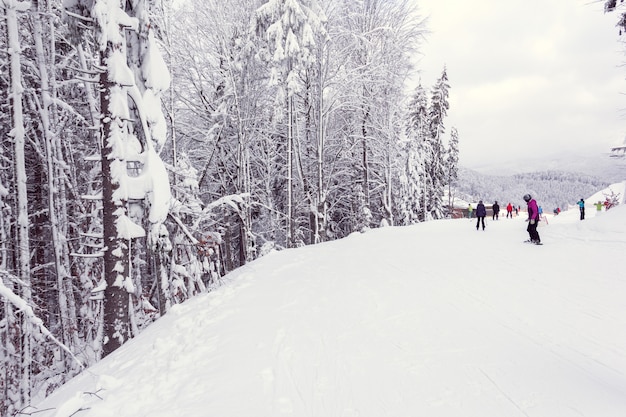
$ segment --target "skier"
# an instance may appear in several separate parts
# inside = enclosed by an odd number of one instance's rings
[[[484,220],[486,216],[486,209],[482,201],[483,200],[480,200],[476,208],[476,215],[477,219],[476,230],[479,230],[479,225],[482,221],[482,226],[483,232],[485,229],[485,222]]]
[[[579,202],[577,203],[579,207],[580,211],[580,220],[584,220],[585,216],[585,204],[583,199],[581,198]]]
[[[499,216],[499,212],[500,208],[498,203],[499,202],[495,201],[492,207],[493,213],[492,220],[498,220]]]
[[[513,218],[513,213],[512,215],[513,209],[513,207],[511,203],[509,202],[506,208],[507,212],[507,216],[506,216],[508,219],[510,215],[510,218]]]
[[[525,241],[531,243],[538,245],[541,245],[540,237],[537,230],[539,219],[538,207],[536,202],[529,193],[523,196],[524,201],[526,201],[528,206],[528,223],[527,230],[531,239]]]
[[[468,207],[468,218],[471,219],[472,217],[473,208],[471,204],[469,204]]]

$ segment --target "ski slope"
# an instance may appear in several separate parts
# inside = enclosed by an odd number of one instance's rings
[[[220,288],[180,305],[129,343],[67,384],[50,397],[26,411],[40,417],[184,417],[386,417],[490,417],[622,417],[626,415],[626,210],[625,204],[598,215],[588,199],[587,219],[579,222],[577,211],[567,211],[539,225],[543,247],[521,243],[528,238],[523,215],[513,219],[487,220],[487,230],[476,231],[474,222],[466,219],[435,221],[407,227],[377,229],[320,245],[272,253],[228,275]]]

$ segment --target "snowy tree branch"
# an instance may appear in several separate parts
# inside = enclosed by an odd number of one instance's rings
[[[5,286],[3,281],[0,279],[0,295],[24,313],[31,323],[37,327],[46,336],[47,336],[70,355],[83,370],[84,366],[71,351],[71,350],[60,341],[43,325],[43,321],[35,314],[31,306],[28,305],[22,298],[15,294],[12,290]],[[4,270],[0,270],[0,274],[10,279],[16,279],[18,278]]]

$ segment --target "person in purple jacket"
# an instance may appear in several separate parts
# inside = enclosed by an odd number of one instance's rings
[[[538,207],[536,202],[529,193],[523,196],[524,201],[526,201],[528,206],[528,223],[527,230],[529,234],[530,238],[527,242],[536,244],[537,245],[541,245],[540,237],[537,231],[537,228],[539,220],[539,216]]]
[[[485,223],[486,209],[482,201],[483,200],[480,200],[476,208],[476,214],[477,220],[476,229],[479,230],[479,226],[482,221],[482,226],[483,232],[485,229]]]

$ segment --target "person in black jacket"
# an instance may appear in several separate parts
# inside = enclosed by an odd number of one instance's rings
[[[479,230],[479,226],[482,221],[482,226],[483,232],[485,229],[485,222],[484,220],[486,216],[486,209],[482,201],[483,200],[480,200],[476,208],[476,214],[477,220],[476,229]]]
[[[499,219],[499,215],[500,207],[497,201],[495,201],[492,207],[493,213],[492,220],[497,220]]]

